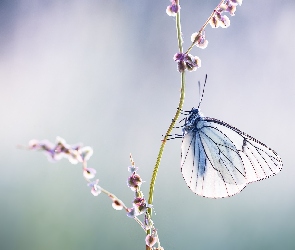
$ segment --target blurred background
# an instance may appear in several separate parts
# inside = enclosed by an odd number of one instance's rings
[[[160,144],[161,135],[165,133],[178,105],[180,79],[173,56],[178,50],[176,38],[174,18],[167,16],[165,10],[170,1],[107,0],[64,1],[32,0],[0,0],[0,139],[1,160],[0,191],[0,250],[36,250],[69,249],[73,250],[114,249],[145,249],[144,233],[134,221],[126,216],[124,212],[112,209],[110,199],[104,195],[93,197],[82,176],[81,166],[71,164],[66,160],[51,164],[42,153],[17,149],[18,144],[26,145],[30,139],[47,139],[54,142],[57,135],[63,137],[71,144],[81,142],[94,148],[94,154],[88,164],[97,170],[101,186],[114,193],[130,207],[134,195],[126,185],[130,151],[133,156],[141,176],[146,182],[141,186],[147,198],[149,182]],[[189,110],[198,103],[198,79],[203,83],[206,73],[209,77],[201,108],[204,115],[222,120],[251,135],[277,151],[283,160],[284,170],[276,176],[260,182],[251,184],[239,194],[230,198],[215,200],[198,197],[187,188],[180,171],[180,153],[181,139],[169,141],[164,153],[155,188],[154,205],[156,214],[154,218],[163,247],[167,250],[188,249],[212,250],[275,249],[295,249],[295,192],[294,143],[295,71],[294,26],[295,4],[293,0],[277,1],[271,0],[244,0],[242,6],[237,8],[236,16],[230,17],[231,25],[228,29],[213,29],[207,26],[206,35],[210,45],[204,51],[195,47],[191,53],[202,58],[202,67],[196,72],[187,74],[186,98],[184,109]],[[181,0],[182,29],[185,49],[189,47],[191,34],[198,31],[220,0]]]

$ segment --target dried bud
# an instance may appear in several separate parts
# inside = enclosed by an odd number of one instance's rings
[[[220,17],[220,27],[224,28],[228,28],[230,25],[230,19],[225,15],[224,15]]]
[[[83,176],[87,179],[91,179],[95,177],[96,171],[95,169],[91,168],[84,168],[83,171]]]
[[[201,67],[201,61],[199,57],[188,54],[182,53],[176,53],[173,58],[178,64],[178,71],[183,73],[186,68],[189,71],[194,71],[198,68]]]
[[[210,19],[210,24],[212,28],[218,28],[219,26],[223,28],[226,28],[230,26],[230,21],[228,17],[224,15],[221,15],[222,11],[216,11],[214,16]]]
[[[139,210],[134,207],[129,209],[128,208],[129,212],[127,214],[128,217],[133,218],[139,215],[138,211]]]
[[[112,202],[113,200],[112,207],[116,210],[122,210],[124,206],[122,201],[116,198],[111,195],[108,196],[112,199]]]
[[[91,191],[91,192],[94,196],[98,196],[101,192],[101,188],[98,184],[99,180],[98,179],[94,181],[87,184],[88,186],[92,188]]]
[[[242,5],[242,1],[244,0],[230,0],[231,3],[236,5],[240,5],[241,6]]]
[[[180,6],[175,2],[177,1],[173,0],[171,1],[171,5],[167,6],[166,11],[167,15],[172,16],[176,16],[176,15],[178,12],[180,8]]]
[[[201,61],[199,57],[188,54],[185,57],[185,61],[186,67],[188,71],[196,71],[197,69],[197,68],[201,67]]]
[[[131,190],[136,191],[139,187],[140,189],[141,183],[142,185],[142,180],[140,176],[137,174],[133,173],[128,179],[127,184],[131,189]]]
[[[143,198],[136,198],[133,202],[133,207],[138,210],[138,214],[142,214],[145,213],[148,208],[152,208],[152,205],[151,204],[147,204],[145,199]]]
[[[220,5],[220,12],[225,11],[229,12],[231,16],[234,16],[235,14],[236,9],[236,5],[231,3],[232,2],[228,2],[225,4]]]
[[[208,40],[205,39],[205,31],[202,33],[197,32],[192,34],[191,39],[192,43],[193,43],[198,47],[204,49],[206,48],[208,44]]]
[[[138,206],[142,205],[140,204],[145,204],[145,199],[140,197],[138,197],[134,199],[133,203]]]
[[[88,161],[93,154],[93,149],[91,147],[88,146],[78,149],[78,153],[79,153],[82,159],[82,161]]]
[[[173,58],[175,62],[176,61],[183,61],[185,58],[185,54],[183,53],[176,53]]]
[[[158,241],[158,237],[157,236],[153,236],[149,234],[148,234],[145,239],[146,245],[150,247],[151,247]]]
[[[120,200],[114,200],[112,204],[112,207],[116,210],[122,210],[123,208],[123,206]]]
[[[186,67],[184,62],[183,61],[179,61],[177,64],[177,70],[181,73],[183,73],[185,71]]]
[[[219,21],[216,16],[215,14],[214,17],[213,15],[209,22],[212,28],[218,28],[219,26]]]

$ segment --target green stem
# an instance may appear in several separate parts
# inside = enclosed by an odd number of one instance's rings
[[[180,9],[176,16],[176,24],[177,38],[178,42],[179,52],[182,53],[183,51],[182,42],[183,44],[182,35],[181,27],[180,16]],[[179,5],[179,0],[178,3]]]
[[[184,101],[185,95],[185,72],[184,72],[182,73],[181,74],[181,89],[180,98],[177,110],[172,121],[169,126],[163,140],[159,150],[156,162],[154,168],[153,173],[151,178],[149,194],[148,203],[151,204],[153,203],[153,196],[155,184],[156,179],[160,164],[162,156],[168,137],[172,130],[175,125],[175,124],[178,119],[182,109]],[[182,42],[181,24],[180,21],[180,12],[178,12],[176,18],[176,29],[177,33],[178,45],[180,53],[184,52],[183,51]],[[152,209],[150,208],[149,207],[148,212],[148,213],[151,218],[152,213]],[[150,233],[149,231],[146,233]],[[178,3],[179,5],[179,0]]]
[[[182,109],[184,101],[185,95],[185,72],[181,73],[181,91],[179,103],[177,110],[174,117],[171,122],[162,142],[161,147],[160,147],[156,162],[153,172],[151,180],[150,187],[148,203],[151,204],[153,203],[153,195],[156,178],[160,164],[160,163],[162,156],[168,137],[172,130],[175,125],[175,124],[178,119]],[[151,217],[150,211],[149,209],[149,213]]]

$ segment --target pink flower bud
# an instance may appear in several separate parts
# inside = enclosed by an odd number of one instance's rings
[[[152,247],[158,240],[159,239],[155,236],[153,236],[149,234],[149,235],[146,236],[145,241],[147,246]]]

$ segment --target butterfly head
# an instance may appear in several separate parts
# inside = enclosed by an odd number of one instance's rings
[[[199,108],[195,108],[193,107],[189,113],[187,118],[185,119],[185,123],[183,127],[183,131],[185,135],[187,133],[194,130],[195,129],[197,129],[197,125],[198,121],[202,120],[203,116],[204,117],[202,113],[201,113]]]

